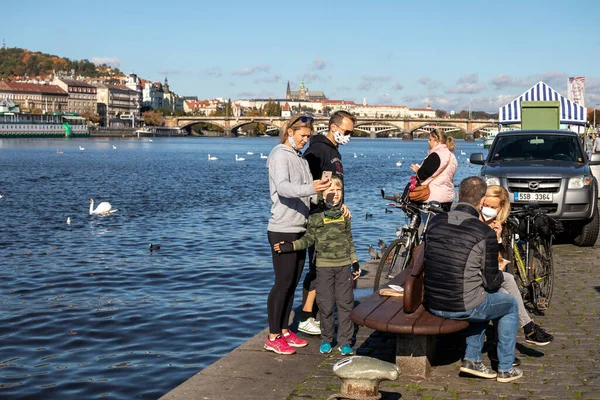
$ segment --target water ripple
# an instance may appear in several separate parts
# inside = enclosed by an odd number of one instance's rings
[[[0,399],[42,398],[47,399],[73,398],[156,399],[253,336],[267,325],[266,298],[274,280],[266,231],[269,213],[268,180],[264,160],[248,155],[244,163],[235,163],[235,153],[269,154],[276,140],[201,139],[157,139],[152,144],[134,139],[118,140],[2,140],[0,151],[0,191],[4,196],[0,201],[0,306]],[[343,149],[347,203],[353,214],[353,233],[360,261],[368,260],[368,243],[375,244],[380,237],[389,242],[404,219],[400,212],[386,213],[378,190],[399,191],[411,173],[407,166],[424,158],[425,141],[355,140]],[[119,212],[109,216],[88,216],[89,200],[110,201]],[[459,160],[457,180],[478,170]],[[395,167],[397,152],[402,152],[407,168]],[[480,150],[475,145],[459,142],[459,148],[468,151]],[[219,156],[219,163],[205,161],[207,152]],[[162,245],[159,251],[149,252],[149,243]],[[353,152],[364,153],[365,157],[353,159]],[[65,153],[57,157],[55,148],[61,148]],[[374,214],[367,220],[361,217],[367,212]],[[79,152],[78,145],[83,144],[87,152]],[[120,149],[112,151],[111,141]]]

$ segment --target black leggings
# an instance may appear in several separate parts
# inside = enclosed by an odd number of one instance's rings
[[[278,254],[273,249],[273,245],[281,241],[285,241],[292,242],[302,237],[304,233],[288,233],[272,232],[268,231],[268,239],[271,247],[275,277],[274,285],[269,294],[267,302],[269,328],[270,334],[280,334],[283,329],[288,329],[289,318],[292,308],[295,290],[302,274],[306,256],[306,250]]]

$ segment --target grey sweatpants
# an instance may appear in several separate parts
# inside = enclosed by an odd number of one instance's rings
[[[351,345],[352,338],[354,331],[354,325],[350,318],[350,314],[353,308],[354,297],[352,276],[350,266],[342,267],[317,267],[316,287],[317,293],[316,299],[319,309],[320,318],[321,336],[322,340],[328,342],[333,342],[334,336],[334,305],[337,304],[338,316],[338,343],[340,347],[346,344]]]
[[[516,297],[517,301],[518,308],[519,326],[522,327],[532,321],[524,305],[522,297],[514,278],[510,273],[503,272],[504,279],[499,290],[499,291],[504,292]]]

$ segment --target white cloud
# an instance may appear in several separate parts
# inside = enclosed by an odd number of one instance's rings
[[[110,66],[114,68],[118,68],[119,67],[121,63],[119,58],[115,57],[92,57],[91,62],[97,65],[100,65],[105,64]]]
[[[326,68],[328,64],[326,61],[318,59],[315,59],[312,66],[313,68],[318,70],[322,70]]]
[[[275,83],[279,81],[281,77],[280,75],[275,73],[271,76],[267,77],[259,78],[254,81],[255,85],[257,83]]]
[[[376,100],[377,104],[388,105],[394,104],[393,103],[393,98],[389,95],[391,94],[384,93],[380,93]]]
[[[371,82],[361,82],[357,85],[357,89],[363,91],[368,91],[372,89],[373,87],[373,83]]]
[[[443,86],[441,82],[437,81],[431,81],[427,84],[427,88],[430,90],[434,90],[439,88]]]
[[[525,89],[534,85],[538,82],[541,81],[545,82],[556,90],[566,90],[567,75],[563,72],[551,72],[553,71],[520,77],[514,77],[504,73],[494,76],[490,82],[496,89],[502,89],[508,87],[513,87]]]
[[[258,65],[249,67],[245,67],[241,69],[233,71],[232,74],[235,75],[245,76],[250,75],[261,72],[268,73],[270,70],[270,65],[262,64]]]
[[[478,81],[478,74],[476,73],[472,73],[463,76],[458,79],[457,84],[476,84]]]
[[[422,84],[422,85],[426,85],[430,82],[430,78],[425,76],[420,78],[419,78],[418,82]]]
[[[461,84],[456,87],[447,89],[446,93],[469,94],[473,94],[478,93],[484,90],[486,86],[480,83],[464,83],[462,84]]]
[[[391,80],[391,76],[370,76],[366,75],[368,76],[363,76],[360,78],[364,81],[373,82],[386,82]]]
[[[206,75],[211,76],[217,77],[221,77],[223,75],[222,72],[221,68],[217,66],[213,67],[208,68],[204,71]]]

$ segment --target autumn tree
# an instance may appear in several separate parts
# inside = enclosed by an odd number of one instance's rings
[[[86,109],[82,111],[81,116],[86,119],[86,120],[95,124],[96,124],[100,122],[101,118],[89,108],[86,108]]]
[[[143,114],[143,119],[144,121],[147,125],[160,126],[164,125],[165,121],[163,115],[160,111],[156,111],[152,110],[154,111],[148,111]]]

